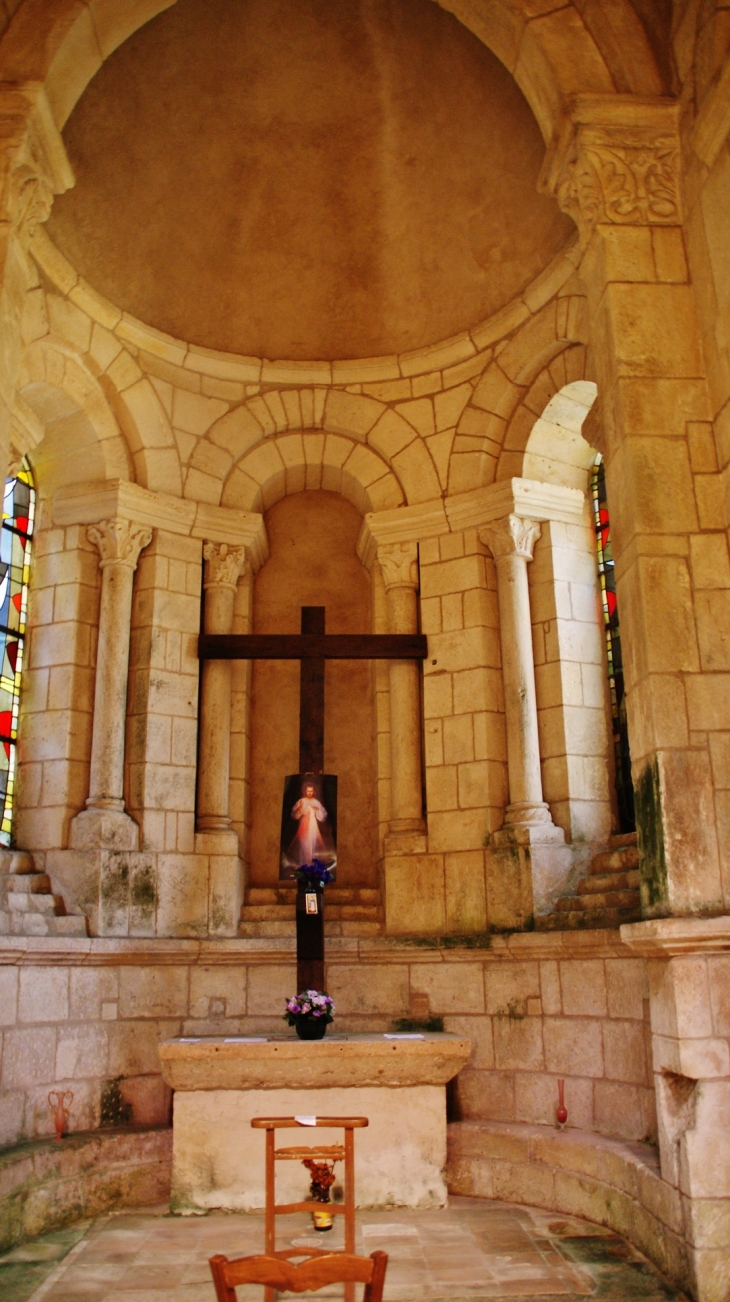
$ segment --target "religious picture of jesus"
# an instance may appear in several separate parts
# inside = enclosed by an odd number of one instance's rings
[[[337,863],[336,840],[337,814],[337,779],[335,775],[299,774],[286,777],[283,802],[280,850],[280,880],[292,879],[296,870],[317,859],[333,872]]]

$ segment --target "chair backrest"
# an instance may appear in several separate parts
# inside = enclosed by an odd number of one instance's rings
[[[237,1302],[235,1288],[242,1284],[256,1283],[282,1291],[287,1290],[299,1293],[320,1289],[330,1284],[344,1282],[361,1282],[365,1284],[362,1302],[381,1302],[388,1258],[387,1253],[376,1251],[367,1258],[339,1252],[313,1255],[297,1266],[280,1256],[260,1255],[231,1260],[222,1255],[216,1255],[209,1260],[218,1302]]]

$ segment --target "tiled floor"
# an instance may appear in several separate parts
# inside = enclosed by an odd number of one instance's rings
[[[591,1297],[606,1302],[681,1302],[682,1296],[667,1286],[654,1271],[624,1240],[587,1222],[522,1207],[474,1199],[454,1198],[446,1210],[423,1212],[390,1211],[358,1213],[358,1252],[368,1253],[379,1247],[389,1253],[385,1298],[390,1302],[469,1302],[547,1298],[575,1302]],[[216,1302],[206,1259],[218,1251],[232,1257],[262,1251],[263,1219],[260,1215],[212,1215],[202,1218],[171,1218],[162,1207],[104,1217],[87,1226],[50,1235],[0,1258],[0,1295],[4,1302],[174,1302]],[[279,1246],[342,1246],[341,1227],[326,1235],[315,1233],[306,1214],[279,1220]],[[260,1302],[261,1288],[238,1289],[239,1302]],[[331,1289],[319,1296],[341,1297],[341,1290]]]

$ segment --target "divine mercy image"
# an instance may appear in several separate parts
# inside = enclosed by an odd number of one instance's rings
[[[284,786],[280,848],[280,880],[291,880],[301,867],[317,859],[334,873],[337,861],[336,839],[337,833],[337,776],[328,774],[305,774],[287,775]]]

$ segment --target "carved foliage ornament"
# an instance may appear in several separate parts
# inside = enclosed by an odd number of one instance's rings
[[[47,220],[50,214],[55,193],[62,193],[73,184],[73,175],[41,86],[32,82],[16,85],[0,85],[0,218],[14,229],[22,244],[26,245],[38,226]]]
[[[245,566],[246,555],[244,546],[232,546],[226,542],[221,543],[206,541],[203,548],[203,554],[206,562],[204,587],[221,586],[235,588],[239,577],[243,571]]]
[[[394,543],[379,545],[377,554],[386,589],[397,587],[408,587],[414,589],[418,587],[417,543]]]
[[[105,520],[89,527],[87,533],[89,540],[96,545],[100,553],[100,568],[104,569],[107,565],[120,564],[132,570],[136,568],[141,550],[150,543],[152,536],[152,529],[126,520],[117,518],[110,520]]]
[[[496,561],[515,554],[526,561],[532,561],[534,545],[541,533],[541,527],[538,522],[511,514],[509,516],[483,527],[479,531],[480,540],[488,547]]]
[[[555,186],[555,192],[559,205],[576,221],[584,244],[597,223],[635,225],[673,225],[681,222],[679,192],[679,150],[676,138],[641,132],[612,131],[607,128],[579,127]]]

